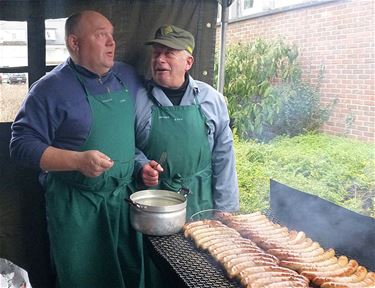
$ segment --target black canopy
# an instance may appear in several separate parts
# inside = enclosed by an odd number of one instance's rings
[[[70,0],[0,0],[0,20],[15,21],[24,21],[28,20],[32,23],[41,23],[46,19],[65,18],[74,13],[86,9],[98,10],[111,20],[115,28],[115,38],[117,42],[117,60],[125,61],[134,65],[140,73],[148,75],[149,49],[144,45],[145,41],[152,38],[157,28],[163,24],[174,24],[192,32],[196,40],[196,47],[194,52],[195,62],[191,71],[193,77],[211,84],[213,83],[213,74],[218,1],[214,0],[127,0],[86,0],[82,1]],[[39,27],[29,27],[28,29],[36,29]]]

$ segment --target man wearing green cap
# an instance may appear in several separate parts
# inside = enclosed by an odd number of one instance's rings
[[[223,96],[208,84],[193,79],[188,73],[194,62],[193,53],[195,43],[193,35],[188,31],[172,25],[164,25],[156,31],[154,39],[145,43],[152,46],[151,68],[152,79],[146,82],[146,89],[136,96],[136,145],[141,151],[136,155],[135,170],[137,177],[138,190],[151,187],[155,189],[162,189],[176,191],[191,191],[187,198],[187,218],[200,211],[213,208],[229,212],[237,211],[239,207],[238,187],[233,148],[233,139],[229,123],[228,111]],[[165,287],[159,273],[155,273],[152,261],[148,261],[147,251],[145,251],[146,281],[150,287]],[[152,270],[147,273],[147,267]],[[150,280],[150,275],[155,278]],[[163,271],[159,265],[159,271]]]
[[[238,188],[233,147],[233,139],[229,123],[229,118],[226,105],[223,96],[208,84],[193,79],[188,73],[193,64],[194,60],[192,55],[195,44],[193,35],[188,31],[172,25],[163,25],[156,32],[153,40],[146,42],[146,45],[152,45],[152,52],[151,65],[152,79],[146,83],[146,89],[136,97],[136,140],[137,146],[141,151],[136,158],[135,170],[141,183],[147,187],[177,191],[181,189],[191,191],[187,198],[187,218],[195,213],[207,209],[218,209],[223,211],[232,212],[238,210],[239,206]],[[168,155],[163,163],[158,163],[164,151]]]

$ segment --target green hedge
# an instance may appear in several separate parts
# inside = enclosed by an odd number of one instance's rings
[[[245,141],[235,138],[235,149],[241,201],[241,209],[245,211],[253,211],[268,208],[269,202],[269,182],[270,178],[302,191],[310,193],[362,214],[375,217],[375,146],[343,137],[331,136],[317,133],[301,135],[292,138],[280,137],[267,144],[263,144],[252,141]]]

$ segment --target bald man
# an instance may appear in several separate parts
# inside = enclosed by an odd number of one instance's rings
[[[105,17],[96,11],[84,11],[68,17],[65,27],[66,33],[65,38],[70,57],[62,64],[58,66],[32,86],[12,126],[11,157],[16,161],[41,170],[41,183],[45,189],[46,210],[53,262],[56,269],[58,287],[76,288],[142,287],[141,235],[132,230],[130,224],[128,206],[122,199],[129,197],[127,186],[130,182],[133,171],[134,147],[134,123],[133,98],[140,86],[137,76],[133,68],[126,64],[114,62],[115,48],[112,23]]]

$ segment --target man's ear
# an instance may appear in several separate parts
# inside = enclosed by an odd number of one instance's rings
[[[70,34],[67,39],[67,44],[71,50],[71,51],[76,52],[80,51],[79,50],[79,44],[78,37],[76,35],[72,34]]]
[[[187,71],[189,71],[192,66],[194,62],[194,57],[190,55],[189,55],[186,60],[186,64],[185,69]]]

